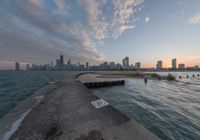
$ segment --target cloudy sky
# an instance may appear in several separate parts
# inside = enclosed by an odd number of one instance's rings
[[[95,64],[105,61],[111,61],[120,62],[126,56],[130,56],[130,62],[133,63],[140,61],[144,67],[154,67],[157,60],[163,60],[166,67],[170,66],[170,59],[177,58],[179,63],[184,63],[188,66],[196,65],[200,65],[200,0],[0,0],[0,68],[3,69],[11,68],[16,60],[23,63],[49,63],[59,57],[60,53],[64,55],[65,59],[71,59],[75,62],[79,61],[83,63],[88,62]]]

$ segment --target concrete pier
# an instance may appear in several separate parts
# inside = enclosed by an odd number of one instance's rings
[[[102,139],[107,140],[158,140],[159,138],[132,119],[123,114],[111,106],[107,105],[103,107],[98,109],[94,107],[91,102],[101,99],[93,93],[80,82],[74,79],[65,79],[55,83],[55,88],[46,94],[45,96],[38,106],[34,107],[31,111],[25,118],[19,128],[11,138],[11,140],[86,140],[86,138],[93,137],[89,140],[98,140]]]

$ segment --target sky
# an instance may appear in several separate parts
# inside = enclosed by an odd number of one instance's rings
[[[30,63],[42,64],[51,62],[58,58],[60,54],[64,55],[65,60],[72,59],[73,63],[80,61],[81,63],[90,62],[90,64],[99,64],[105,61],[114,61],[121,64],[122,59],[127,56],[130,58],[130,63],[141,62],[143,67],[155,67],[156,61],[163,60],[165,67],[171,67],[171,59],[177,58],[178,63],[184,63],[188,66],[200,65],[200,0],[0,0],[0,69],[6,69],[13,68],[15,62],[17,61],[23,64]]]

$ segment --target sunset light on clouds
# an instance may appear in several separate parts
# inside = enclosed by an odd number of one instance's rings
[[[0,68],[7,68],[11,67],[11,63],[18,61],[24,63],[49,63],[57,58],[60,54],[64,55],[66,59],[71,59],[76,62],[89,62],[92,64],[98,64],[104,61],[113,61],[121,63],[122,59],[126,56],[130,57],[130,63],[140,61],[144,67],[155,67],[156,61],[161,60],[165,61],[165,66],[170,68],[171,58],[177,58],[179,62],[185,63],[187,66],[200,65],[200,59],[199,55],[200,49],[200,1],[196,0],[160,0],[156,1],[148,0],[0,0],[0,7]]]

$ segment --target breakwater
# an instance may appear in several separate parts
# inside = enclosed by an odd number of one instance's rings
[[[31,110],[29,114],[25,117],[20,126],[18,130],[12,135],[11,140],[28,140],[39,140],[67,139],[68,140],[81,139],[81,137],[87,137],[91,135],[99,136],[104,139],[111,140],[117,139],[122,140],[130,140],[134,139],[139,140],[155,140],[160,139],[156,136],[132,119],[123,114],[116,109],[109,105],[109,103],[99,107],[94,106],[95,104],[99,105],[100,101],[102,102],[101,98],[100,98],[92,92],[76,79],[71,79],[67,78],[59,81],[55,83],[55,87],[49,92],[45,96],[41,102],[35,107]]]

